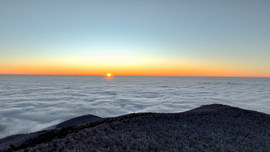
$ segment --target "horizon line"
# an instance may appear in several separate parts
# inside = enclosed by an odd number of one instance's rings
[[[196,76],[192,75],[188,76],[182,75],[183,76],[179,75],[112,75],[112,77],[125,76],[131,76],[135,77],[133,76],[144,77],[223,77],[240,78],[270,78],[270,76]],[[96,75],[92,74],[94,75],[84,74],[0,74],[1,75],[9,75],[26,76],[106,76],[106,74],[102,75]]]

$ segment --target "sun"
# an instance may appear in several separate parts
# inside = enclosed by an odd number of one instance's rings
[[[109,78],[113,75],[110,73],[108,73],[105,75]]]

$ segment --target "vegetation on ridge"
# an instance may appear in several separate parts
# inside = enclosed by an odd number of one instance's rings
[[[47,136],[46,133],[26,142],[22,147],[12,147],[13,150],[26,151],[64,151],[62,152],[78,151],[82,152],[87,151],[184,151],[262,151],[270,151],[270,116],[262,113],[220,105],[211,105],[202,107],[182,113],[158,114],[147,113],[137,114],[133,114],[112,118],[106,119],[102,121],[71,127],[67,127],[60,130],[52,130]],[[40,143],[32,143],[39,140]]]
[[[55,138],[62,138],[71,133],[76,133],[80,130],[87,128],[95,127],[95,126],[106,123],[110,123],[116,121],[116,120],[119,121],[126,119],[142,116],[153,114],[154,113],[131,113],[133,114],[129,114],[117,117],[107,118],[101,121],[98,121],[85,124],[81,125],[64,127],[64,128],[46,131],[45,133],[41,134],[36,137],[26,140],[24,143],[17,147],[11,144],[10,147],[11,148],[7,151],[12,151],[26,148],[27,147],[33,147],[39,144],[49,142]]]

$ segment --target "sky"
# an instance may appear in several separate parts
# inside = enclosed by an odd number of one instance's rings
[[[270,0],[265,0],[191,0],[172,0],[168,1],[158,0],[96,0],[91,1],[85,0],[48,0],[44,1],[28,0],[2,0],[0,4],[0,74],[84,75],[104,75],[109,72],[115,75],[175,76],[214,76],[259,77],[270,77]]]

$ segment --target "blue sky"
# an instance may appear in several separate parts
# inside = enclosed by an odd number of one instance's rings
[[[126,1],[122,0],[112,1],[66,1],[62,0],[34,1],[27,0],[23,1],[0,1],[0,17],[1,21],[0,28],[0,60],[0,67],[4,69],[2,73],[16,73],[16,69],[27,67],[26,62],[37,65],[47,62],[55,65],[68,63],[74,67],[79,66],[76,62],[86,57],[90,59],[95,58],[122,58],[124,63],[132,58],[137,58],[134,64],[138,63],[142,60],[156,61],[144,66],[166,65],[177,71],[181,71],[184,66],[194,71],[200,69],[223,69],[228,72],[225,76],[270,76],[270,9],[270,1],[251,1],[247,0],[223,1],[208,0],[204,1],[165,1],[158,0],[136,1]],[[90,61],[82,63],[90,68],[95,65]],[[199,75],[215,75],[215,70],[210,70],[210,74],[196,74]],[[170,75],[182,75],[177,72]],[[106,71],[105,63],[102,67]],[[30,66],[27,71],[32,71]],[[165,67],[159,71],[164,71]],[[115,63],[107,63],[111,65]]]

